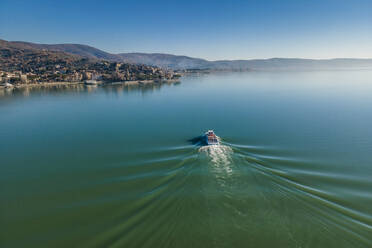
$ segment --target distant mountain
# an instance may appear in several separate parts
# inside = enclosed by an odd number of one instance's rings
[[[123,61],[130,63],[137,63],[144,64],[161,67],[173,69],[201,69],[210,68],[212,65],[214,63],[203,59],[187,57],[188,56],[180,56],[168,54],[154,53],[123,53],[119,54]]]
[[[218,70],[248,70],[246,69],[255,70],[302,70],[337,69],[360,69],[367,68],[372,69],[372,59],[351,59],[345,58],[316,60],[312,59],[284,58],[274,58],[270,59],[241,60],[223,61],[213,61],[213,69]]]
[[[283,58],[262,59],[246,60],[226,60],[212,61],[196,58],[166,54],[152,53],[122,53],[117,55],[119,55],[122,61],[130,63],[136,63],[149,65],[177,70],[192,69],[202,69],[234,71],[261,70],[305,70],[328,69],[344,69],[367,68],[372,68],[372,59],[350,59],[346,58],[317,60],[311,59]]]
[[[11,45],[31,49],[42,49],[50,51],[57,51],[77,55],[91,59],[101,59],[118,62],[123,62],[137,64],[141,64],[176,70],[195,69],[223,70],[234,71],[259,70],[305,70],[328,69],[345,69],[368,68],[372,68],[372,59],[331,59],[319,60],[309,59],[287,58],[258,59],[252,60],[228,60],[210,61],[203,59],[176,55],[156,53],[129,53],[111,54],[90,46],[78,44],[40,44],[17,41],[12,42],[7,42]]]

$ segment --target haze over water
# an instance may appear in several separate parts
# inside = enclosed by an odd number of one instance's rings
[[[182,77],[180,84],[131,88],[118,86],[107,87],[3,91],[0,96],[0,148],[1,154],[0,177],[0,221],[2,229],[0,240],[0,247],[332,247],[343,248],[372,246],[372,158],[372,71],[314,71],[310,72],[259,72],[215,74]],[[201,148],[197,137],[212,128],[221,139],[221,146]]]

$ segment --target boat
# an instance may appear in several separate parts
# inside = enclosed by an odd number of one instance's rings
[[[86,85],[97,85],[98,84],[96,80],[87,80],[83,83]]]
[[[12,88],[14,87],[12,84],[5,82],[7,83],[3,83],[1,86],[5,87],[3,88],[9,88],[7,89]]]
[[[207,145],[218,145],[219,143],[218,138],[215,134],[213,130],[208,130],[205,134],[205,141]]]

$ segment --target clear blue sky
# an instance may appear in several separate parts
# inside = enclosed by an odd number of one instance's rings
[[[91,45],[109,52],[160,52],[186,55],[214,60],[219,59],[240,59],[282,57],[318,58],[351,57],[372,58],[372,0],[263,0],[251,1],[247,0],[213,1],[194,0],[152,1],[143,0],[103,1],[90,0],[85,1],[73,0],[56,1],[28,0],[0,0],[0,39],[18,40],[42,43],[78,43]]]

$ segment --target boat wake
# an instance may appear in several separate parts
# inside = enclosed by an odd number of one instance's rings
[[[209,161],[213,168],[214,173],[221,176],[225,177],[232,174],[233,172],[232,165],[232,158],[231,156],[233,151],[232,151],[231,147],[219,144],[220,145],[216,145],[204,146],[199,148],[199,152],[204,153]]]
[[[231,164],[231,158],[232,150],[229,146],[221,145],[211,145],[209,146],[203,146],[199,148],[199,152],[204,152],[213,164]]]

